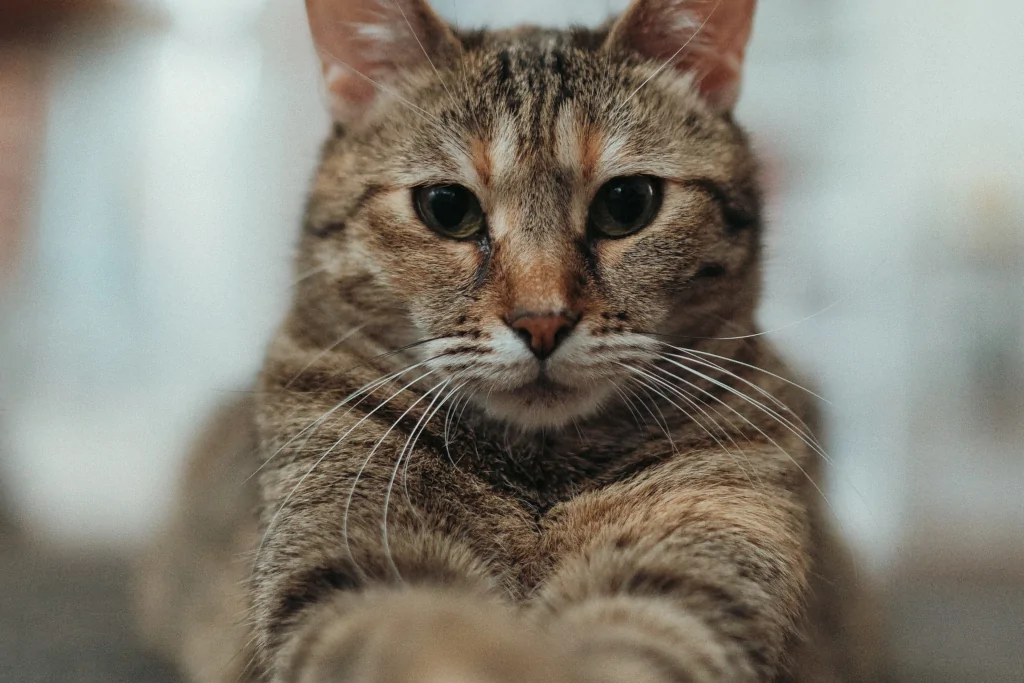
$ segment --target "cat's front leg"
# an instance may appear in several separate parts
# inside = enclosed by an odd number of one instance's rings
[[[279,468],[263,479],[269,524],[257,557],[252,587],[255,647],[266,678],[276,683],[421,683],[432,680],[488,683],[575,682],[571,670],[533,626],[510,616],[523,594],[518,569],[531,559],[536,545],[535,521],[515,500],[497,494],[440,458],[422,457],[413,460],[407,474],[396,467],[404,440],[381,446],[375,460],[363,456],[321,462],[324,479],[305,489],[297,484],[312,465]],[[285,507],[282,502],[292,490],[298,491]]]
[[[786,648],[794,642],[806,599],[809,568],[807,511],[800,499],[799,471],[775,450],[746,451],[755,471],[745,473],[719,454],[693,455],[660,465],[634,481],[620,483],[580,497],[553,510],[543,531],[542,552],[551,556],[554,569],[532,602],[536,614],[553,634],[564,634],[583,661],[621,683],[643,680],[665,683],[769,682],[775,679],[786,658]]]
[[[591,683],[592,679],[583,677],[583,669],[530,624],[514,618],[506,606],[442,590],[408,590],[341,595],[321,606],[280,654],[279,683]]]

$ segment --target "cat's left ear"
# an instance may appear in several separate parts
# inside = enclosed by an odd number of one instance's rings
[[[438,66],[459,55],[462,49],[460,42],[445,22],[435,14],[425,0],[305,0],[312,35],[323,66],[324,74],[335,120],[343,124],[357,123],[368,112],[390,83],[401,71],[424,66],[428,60]]]
[[[732,110],[738,99],[745,51],[751,34],[757,0],[634,0],[612,28],[605,47],[612,50],[630,52],[661,63],[683,73],[693,73],[699,90],[712,105],[722,112]]]

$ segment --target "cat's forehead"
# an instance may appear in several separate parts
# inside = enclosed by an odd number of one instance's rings
[[[440,82],[422,101],[434,105],[442,126],[418,117],[429,133],[406,140],[415,145],[424,172],[437,165],[458,172],[458,177],[483,186],[527,182],[538,173],[565,174],[586,180],[636,173],[657,173],[660,169],[650,166],[668,151],[668,141],[679,140],[684,121],[707,116],[683,82],[674,94],[664,91],[668,78],[649,80],[651,68],[611,57],[596,48],[601,42],[592,32],[568,33],[531,28],[489,36],[467,54],[461,65],[438,78]]]
[[[553,142],[556,124],[566,116],[565,110],[570,108],[574,119],[583,125],[622,126],[630,118],[622,115],[632,110],[627,101],[631,84],[636,82],[634,68],[594,50],[579,47],[572,34],[538,31],[526,38],[514,33],[502,40],[495,40],[489,48],[467,58],[467,68],[462,72],[467,93],[478,94],[480,109],[475,120],[490,124],[494,131],[510,121],[526,146],[543,147]]]

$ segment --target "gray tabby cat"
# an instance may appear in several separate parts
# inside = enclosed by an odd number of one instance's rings
[[[818,480],[822,452],[811,433],[805,397],[753,322],[760,287],[761,203],[752,149],[732,116],[755,0],[636,0],[619,19],[598,30],[462,32],[445,25],[422,0],[307,0],[336,122],[313,185],[296,268],[304,274],[251,397],[219,414],[194,452],[175,525],[150,557],[141,592],[147,633],[198,682],[271,681],[277,683],[526,682],[635,683],[874,680],[874,629],[845,557],[826,529]]]

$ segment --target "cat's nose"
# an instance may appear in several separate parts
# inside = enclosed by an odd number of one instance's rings
[[[509,323],[512,328],[523,340],[538,359],[543,360],[551,356],[561,343],[569,336],[579,319],[578,315],[564,313],[543,314],[525,313],[515,316]]]

